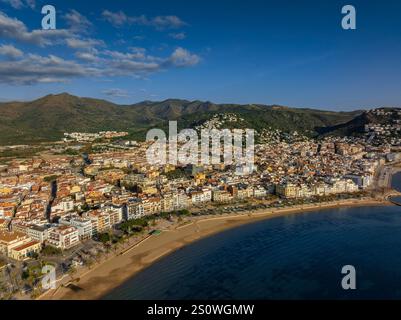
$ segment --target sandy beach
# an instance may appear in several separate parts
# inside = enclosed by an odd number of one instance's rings
[[[277,209],[266,209],[254,212],[234,215],[212,216],[192,221],[186,225],[151,236],[142,241],[127,248],[90,269],[86,269],[75,275],[73,280],[68,276],[58,281],[57,289],[50,290],[38,298],[42,300],[89,300],[98,299],[130,278],[159,259],[190,243],[213,234],[251,222],[292,214],[323,209],[346,207],[369,206],[390,205],[391,203],[386,201],[373,199],[362,199],[360,200],[347,200],[321,204],[317,204]],[[65,286],[73,283],[73,288]]]

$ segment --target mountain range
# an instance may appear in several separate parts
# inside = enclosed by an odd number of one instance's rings
[[[368,119],[364,118],[366,113],[360,110],[349,112],[339,112],[300,108],[293,108],[276,105],[249,104],[245,105],[235,104],[216,104],[211,102],[193,101],[170,99],[160,102],[146,101],[130,105],[118,105],[105,100],[78,97],[65,93],[54,95],[49,95],[30,102],[10,102],[0,103],[0,144],[4,145],[19,144],[28,144],[60,140],[65,132],[95,132],[109,130],[129,131],[131,137],[138,140],[144,140],[148,129],[156,127],[164,129],[168,127],[168,120],[177,120],[179,128],[188,128],[200,125],[217,114],[235,114],[242,118],[241,123],[231,125],[261,130],[267,127],[284,131],[297,131],[310,136],[315,136],[333,133],[349,135],[360,129]]]

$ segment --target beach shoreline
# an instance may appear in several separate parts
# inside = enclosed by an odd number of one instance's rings
[[[93,300],[100,299],[132,277],[165,256],[191,243],[224,231],[247,224],[283,216],[308,212],[313,213],[321,210],[354,207],[394,205],[390,202],[382,199],[366,198],[362,199],[351,199],[318,204],[312,204],[276,209],[264,209],[235,215],[231,214],[203,217],[199,219],[193,219],[185,225],[177,226],[173,229],[164,231],[158,235],[151,235],[119,253],[110,257],[96,266],[77,275],[74,280],[62,279],[56,290],[49,290],[40,296],[38,300]],[[72,283],[73,289],[65,286]]]

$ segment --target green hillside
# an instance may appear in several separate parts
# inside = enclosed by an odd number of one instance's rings
[[[104,130],[118,130],[130,132],[131,137],[140,140],[145,138],[146,131],[152,127],[166,128],[169,120],[178,120],[179,128],[196,126],[209,119],[215,114],[228,113],[235,113],[244,119],[243,126],[260,130],[268,126],[286,131],[296,131],[316,136],[323,128],[331,127],[346,123],[362,113],[361,111],[347,112],[334,112],[309,109],[301,109],[278,106],[254,105],[219,104],[208,102],[170,99],[162,102],[151,102],[147,101],[131,105],[119,105],[103,100],[87,98],[81,98],[64,93],[57,95],[49,95],[31,102],[16,102],[0,103],[0,144],[4,145],[17,144],[24,144],[58,140],[62,138],[64,132],[96,132]]]

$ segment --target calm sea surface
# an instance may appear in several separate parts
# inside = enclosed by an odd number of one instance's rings
[[[276,218],[243,226],[212,236],[189,245],[164,258],[141,272],[107,295],[103,299],[362,299],[401,299],[401,207],[390,206],[388,207],[367,207],[343,209],[333,209]],[[345,265],[354,265],[357,272],[357,290],[347,292],[341,288],[341,268]],[[401,190],[401,174],[397,174],[393,179],[393,185]]]

